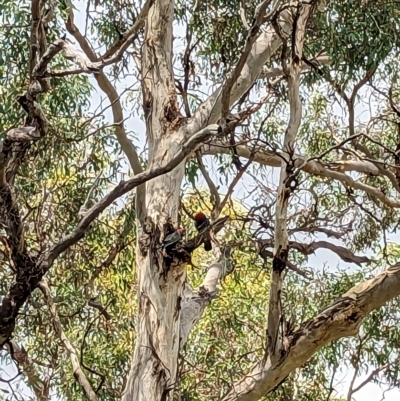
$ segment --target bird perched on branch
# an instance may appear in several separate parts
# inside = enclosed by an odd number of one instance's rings
[[[201,211],[194,215],[195,225],[198,232],[200,232],[210,225],[210,222],[206,215]],[[204,241],[204,248],[207,252],[212,250],[212,246],[209,234],[208,232],[206,239]]]
[[[184,238],[185,232],[186,232],[184,228],[179,227],[173,232],[166,237],[163,242],[163,246],[166,251],[167,252],[173,249],[175,245],[176,245]]]

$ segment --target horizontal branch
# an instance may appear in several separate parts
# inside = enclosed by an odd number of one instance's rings
[[[310,160],[302,155],[294,154],[295,163],[295,167],[300,169],[312,175],[329,178],[340,182],[344,185],[351,188],[360,190],[379,199],[384,204],[390,207],[400,208],[400,202],[383,194],[383,193],[374,187],[355,180],[343,172],[357,172],[372,175],[377,175],[378,170],[374,164],[366,161],[340,161],[333,163],[323,163],[317,160]],[[238,156],[246,158],[252,157],[254,161],[266,166],[275,167],[281,167],[282,158],[288,159],[288,155],[283,152],[274,152],[267,150],[258,150],[254,152],[251,148],[244,145],[236,145],[236,149]],[[219,141],[213,143],[211,146],[207,145],[202,148],[202,154],[209,155],[228,154],[231,152],[229,144]],[[328,166],[332,166],[335,170],[339,170],[342,172],[331,170]]]
[[[36,127],[31,126],[27,126],[25,127],[19,127],[10,129],[6,134],[6,139],[7,137],[10,141],[21,142],[27,142],[34,141],[40,139],[40,136],[38,132]]]
[[[80,68],[82,72],[99,72],[102,63],[92,63],[84,53],[80,52],[76,49],[72,43],[70,43],[63,39],[57,39],[54,43],[50,44],[46,51],[35,67],[32,74],[33,76],[38,78],[46,75],[45,73],[50,62],[55,56],[58,53],[62,50],[65,52],[65,57],[70,60],[77,64]]]
[[[343,261],[356,264],[359,266],[364,263],[367,263],[371,261],[368,257],[364,256],[358,256],[349,250],[347,248],[330,243],[326,241],[316,241],[309,244],[304,244],[292,241],[289,241],[290,248],[295,249],[301,253],[305,255],[310,255],[314,253],[318,249],[327,249],[333,252],[340,257]]]
[[[276,78],[282,76],[283,76],[283,70],[280,66],[275,68],[267,68],[263,69],[259,77],[259,79],[265,79]],[[329,65],[331,61],[331,59],[327,56],[319,56],[309,61],[311,62],[309,63],[315,64],[315,67],[318,68],[318,66]],[[307,71],[313,68],[308,64],[303,63],[301,66],[301,71]]]
[[[231,390],[222,400],[227,401],[253,401],[259,399],[267,394],[280,383],[293,371],[301,366],[325,345],[340,338],[356,335],[365,317],[371,312],[379,308],[400,295],[400,262],[375,277],[354,287],[344,294],[313,318],[303,323],[294,331],[286,334],[285,347],[282,351],[280,359],[272,366],[269,359],[257,363],[250,373],[234,384]]]
[[[308,244],[298,242],[294,241],[289,241],[289,248],[294,249],[301,253],[305,255],[309,255],[314,254],[317,249],[327,249],[331,251],[340,257],[343,261],[356,264],[360,267],[362,263],[367,263],[371,261],[368,257],[364,256],[358,256],[346,248],[342,246],[336,245],[326,241],[320,240],[322,241],[315,241]],[[273,247],[274,245],[272,240],[260,240],[260,244],[264,247]]]
[[[302,232],[307,233],[315,233],[317,232],[325,234],[328,237],[333,237],[336,239],[340,239],[350,230],[348,229],[344,229],[343,232],[340,232],[328,229],[323,227],[313,226],[309,226],[303,227],[305,226],[301,226],[293,229],[289,229],[288,231],[289,235],[296,233]]]

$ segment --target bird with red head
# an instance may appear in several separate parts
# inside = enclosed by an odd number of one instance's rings
[[[199,211],[194,215],[195,225],[196,228],[198,232],[200,232],[210,225],[210,222],[207,216],[201,211]],[[209,235],[207,235],[207,237],[204,241],[204,248],[207,252],[212,250],[212,244]]]

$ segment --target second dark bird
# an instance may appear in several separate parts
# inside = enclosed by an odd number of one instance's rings
[[[173,249],[184,237],[185,233],[185,229],[181,228],[178,228],[178,229],[170,234],[164,239],[163,244],[164,247],[167,252]]]

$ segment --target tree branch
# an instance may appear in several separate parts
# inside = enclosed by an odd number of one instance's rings
[[[70,43],[63,39],[57,39],[54,43],[50,44],[46,51],[41,58],[33,70],[32,77],[37,78],[44,76],[49,63],[55,56],[58,53],[62,50],[65,52],[65,58],[74,62],[80,67],[82,72],[100,72],[100,69],[93,63],[89,60],[87,56],[77,51],[72,43]]]
[[[390,363],[387,363],[373,370],[367,378],[354,389],[350,388],[348,396],[348,400],[352,401],[351,400],[352,395],[362,389],[363,387],[374,379],[374,377],[382,371],[390,366]]]
[[[365,317],[371,312],[379,308],[396,297],[400,295],[400,263],[398,263],[377,276],[354,287],[344,294],[313,318],[303,323],[294,331],[286,334],[287,349],[275,363],[259,361],[250,373],[237,382],[227,395],[223,397],[223,401],[256,401],[267,394],[293,371],[304,364],[313,355],[325,345],[340,338],[356,335]]]
[[[143,6],[132,27],[125,31],[122,35],[100,58],[101,60],[114,59],[118,62],[122,57],[124,53],[133,42],[137,39],[139,32],[144,26],[148,13],[154,2],[154,0],[147,0]]]
[[[99,73],[94,76],[100,88],[107,96],[111,105],[113,116],[113,121],[115,128],[115,134],[123,152],[124,152],[135,175],[142,173],[143,169],[138,155],[132,142],[127,136],[124,125],[124,116],[122,107],[119,96],[113,85],[101,70]],[[74,18],[72,7],[69,7],[69,17],[66,26],[69,33],[74,36],[83,51],[92,63],[95,61],[96,57],[85,37],[80,32],[73,22]],[[146,194],[145,187],[142,186],[137,189],[136,204],[136,210],[139,221],[142,221],[146,213]],[[145,5],[140,15],[147,15],[148,10],[144,9],[153,1],[148,0]],[[116,48],[117,44],[113,46]]]
[[[360,182],[341,172],[333,171],[329,168],[331,164],[334,168],[349,172],[352,171],[375,175],[379,172],[372,162],[356,161],[338,161],[334,163],[325,163],[315,160],[309,160],[307,157],[297,154],[293,156],[295,167],[313,175],[330,178],[341,182],[344,186],[363,191],[377,198],[383,203],[388,206],[396,208],[400,208],[400,202],[385,195],[377,189],[369,185]],[[251,156],[252,152],[250,148],[244,145],[236,145],[238,156],[246,158],[253,157],[254,161],[266,166],[279,167],[283,158],[288,159],[288,154],[284,152],[274,152],[263,149],[259,149]],[[224,142],[218,141],[209,146],[202,147],[202,154],[217,155],[223,153],[230,154],[230,145]]]
[[[54,329],[58,337],[66,351],[72,365],[74,378],[75,378],[85,393],[89,401],[98,401],[99,399],[96,394],[92,388],[90,383],[87,378],[80,365],[76,350],[75,349],[65,334],[54,303],[51,297],[50,290],[47,283],[47,280],[43,279],[39,284],[39,287],[43,294],[45,299],[51,316]]]
[[[294,249],[301,253],[305,255],[310,255],[314,253],[318,249],[327,249],[333,252],[340,257],[343,261],[356,264],[361,267],[361,263],[367,263],[371,261],[368,257],[364,256],[358,256],[346,248],[342,246],[336,245],[323,240],[319,241],[315,241],[308,244],[298,242],[294,241],[289,241],[289,248]],[[269,240],[259,240],[261,246],[265,248],[266,247],[273,247],[273,241]]]
[[[265,64],[277,50],[282,43],[279,35],[271,25],[261,33],[253,45],[239,77],[234,84],[230,93],[230,105],[237,100],[245,93],[246,93],[260,75]],[[190,120],[189,128],[189,132],[195,132],[208,124],[217,122],[221,115],[222,107],[222,103],[221,99],[222,93],[222,87],[219,87],[207,100],[201,104]],[[288,10],[284,10],[279,13],[278,20],[282,31],[286,36],[290,35],[291,29],[291,18]],[[278,0],[276,5],[277,9],[283,2]]]
[[[255,42],[265,15],[266,9],[273,0],[264,0],[261,4],[257,6],[253,20],[252,26],[248,33],[248,36],[246,40],[245,46],[239,59],[233,71],[222,88],[221,97],[221,114],[222,118],[226,118],[228,114],[230,109],[231,91],[235,83],[236,83],[240,76],[250,53]],[[279,2],[276,3],[278,6]]]
[[[218,294],[217,286],[221,280],[233,271],[233,267],[231,257],[231,248],[225,246],[217,262],[211,264],[202,283],[196,291],[193,291],[188,283],[186,283],[183,292],[182,309],[180,319],[181,328],[180,329],[180,348],[182,348],[186,342],[190,332],[203,315],[205,309]]]
[[[361,263],[368,263],[372,260],[365,256],[358,256],[354,254],[346,248],[341,246],[335,245],[326,241],[316,241],[309,244],[304,244],[293,241],[289,242],[290,247],[297,250],[303,254],[308,255],[314,254],[316,250],[321,248],[324,249],[328,249],[338,255],[343,261],[356,264],[361,267]]]
[[[263,69],[262,73],[260,74],[259,79],[267,79],[276,78],[281,76],[284,74],[283,71],[282,67],[277,67],[275,68]],[[311,62],[321,66],[330,64],[331,60],[328,56],[319,56],[314,59],[310,60]],[[302,64],[301,67],[301,71],[303,72],[312,69],[311,65],[306,64]]]
[[[294,14],[291,63],[287,72],[285,65],[281,66],[287,75],[290,110],[289,121],[284,140],[283,149],[289,156],[289,160],[282,159],[281,164],[280,177],[275,214],[276,218],[274,234],[274,255],[272,265],[271,283],[269,294],[269,304],[267,330],[267,346],[265,358],[274,364],[283,350],[283,335],[281,326],[282,312],[281,295],[283,279],[283,273],[287,264],[289,249],[287,226],[287,213],[290,194],[296,187],[296,182],[293,157],[296,138],[301,123],[302,113],[302,106],[299,92],[302,54],[306,26],[313,9],[312,5],[304,4],[299,6]]]

